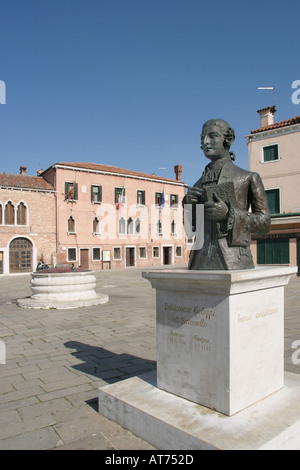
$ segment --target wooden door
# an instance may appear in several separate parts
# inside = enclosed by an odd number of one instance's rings
[[[31,272],[32,270],[32,245],[30,241],[24,238],[16,238],[11,242],[10,247],[9,253],[10,269],[10,273],[14,273]]]
[[[89,250],[87,249],[80,249],[80,264],[81,268],[85,269],[89,269]]]
[[[163,263],[164,265],[168,265],[171,264],[171,247],[163,247]]]
[[[126,250],[126,267],[130,267],[135,266],[135,249],[132,247],[127,247]]]

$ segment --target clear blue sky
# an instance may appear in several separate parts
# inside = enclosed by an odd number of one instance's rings
[[[300,106],[292,103],[292,82],[300,79],[299,56],[299,31],[300,1],[276,0],[229,1],[175,0],[0,0],[0,79],[6,83],[6,105],[0,105],[0,134],[1,172],[18,173],[20,165],[26,165],[29,173],[35,175],[39,168],[45,169],[59,161],[82,161],[108,164],[173,178],[173,166],[183,164],[183,181],[192,185],[199,177],[207,161],[200,150],[200,134],[202,125],[207,119],[220,117],[230,122],[236,133],[236,141],[231,149],[236,152],[238,165],[248,169],[248,156],[245,135],[260,126],[257,110],[273,104],[273,91],[258,91],[257,86],[275,86],[277,121],[300,115]]]

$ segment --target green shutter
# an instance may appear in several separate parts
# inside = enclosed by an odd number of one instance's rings
[[[274,189],[272,190],[266,190],[266,194],[270,212],[272,214],[279,214],[280,212],[280,196],[279,189]]]
[[[264,158],[264,162],[278,160],[278,146],[276,143],[275,145],[271,145],[263,148]]]
[[[289,239],[273,239],[269,240],[258,240],[257,245],[257,263],[260,265],[272,265],[289,264],[290,260],[289,247]]]

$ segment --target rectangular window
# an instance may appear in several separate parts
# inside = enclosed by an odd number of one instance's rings
[[[266,194],[270,212],[272,214],[279,214],[280,212],[280,190],[278,189],[269,189],[271,190],[266,190]]]
[[[178,195],[171,194],[170,199],[170,204],[171,208],[176,209],[174,208],[178,208]]]
[[[273,144],[275,145],[271,145],[263,147],[263,161],[265,162],[279,160],[278,144]]]
[[[78,184],[74,182],[65,182],[65,200],[70,200],[77,201],[78,199]]]
[[[148,258],[147,257],[147,252],[146,247],[140,247],[139,250],[139,258],[144,259]]]
[[[95,247],[92,252],[93,254],[93,261],[100,261],[101,259],[101,248],[99,247]]]
[[[257,240],[257,263],[260,265],[272,265],[289,264],[290,260],[289,245],[289,239],[271,239],[267,240]]]
[[[118,204],[120,202],[123,204],[125,204],[125,188],[123,187],[124,188],[115,187],[115,204]]]
[[[162,204],[162,193],[160,192],[156,192],[155,195],[155,205],[157,206],[161,206]]]
[[[67,260],[68,262],[72,262],[76,261],[77,257],[77,252],[76,248],[68,248],[67,253],[68,257]]]
[[[137,204],[140,205],[145,205],[145,191],[143,190],[137,190]]]
[[[181,246],[177,246],[176,249],[176,257],[181,257],[182,255],[182,248]]]
[[[114,247],[113,252],[113,254],[114,260],[121,260],[121,248],[119,247]]]
[[[155,258],[159,258],[159,247],[153,247],[152,253],[152,257]]]
[[[91,185],[91,201],[94,203],[98,203],[102,202],[102,186]]]

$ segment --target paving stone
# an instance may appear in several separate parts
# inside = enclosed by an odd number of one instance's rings
[[[156,360],[155,315],[155,291],[146,280],[142,279],[142,269],[102,270],[96,273],[98,285],[95,291],[106,293],[111,297],[106,305],[65,311],[37,311],[21,309],[15,305],[16,292],[27,292],[25,296],[30,294],[30,276],[0,276],[0,339],[6,342],[7,352],[6,365],[0,365],[0,402],[1,424],[5,419],[5,426],[0,427],[0,449],[48,449],[65,450],[79,449],[94,450],[139,449],[152,450],[151,446],[98,413],[98,387],[111,383],[154,369]],[[285,304],[285,369],[300,374],[300,365],[292,364],[292,342],[300,339],[300,318],[299,314],[300,288],[300,278],[292,278],[286,289]],[[114,287],[105,289],[105,285]]]

